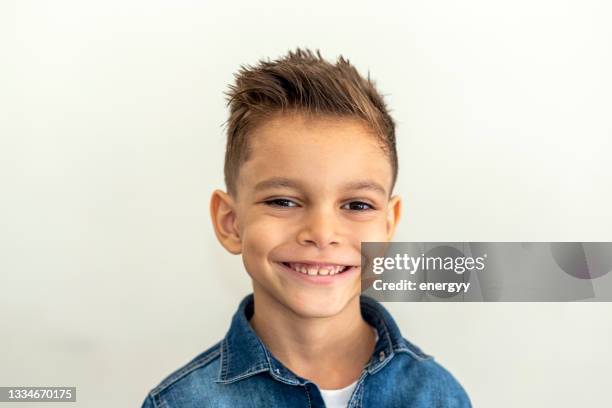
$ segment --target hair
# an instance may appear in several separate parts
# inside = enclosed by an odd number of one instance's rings
[[[227,122],[227,140],[224,169],[225,184],[230,195],[237,197],[237,179],[241,165],[249,159],[249,134],[267,118],[277,114],[292,113],[303,114],[310,117],[329,116],[358,119],[378,138],[379,144],[390,160],[392,171],[391,191],[393,191],[398,171],[395,131],[395,124],[381,94],[377,91],[368,71],[367,79],[363,78],[349,61],[340,55],[335,65],[323,59],[318,48],[315,55],[311,50],[298,48],[277,60],[260,60],[256,66],[241,65],[239,71],[234,75],[236,83],[229,85],[229,91],[225,92],[230,113]]]

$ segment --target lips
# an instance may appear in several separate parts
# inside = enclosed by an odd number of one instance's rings
[[[319,275],[324,276],[340,274],[351,268],[352,265],[346,265],[326,263],[311,263],[289,262],[280,262],[285,266],[305,275],[314,276]]]

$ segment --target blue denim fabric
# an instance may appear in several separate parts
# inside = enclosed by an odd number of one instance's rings
[[[281,364],[267,349],[250,326],[249,320],[253,313],[253,295],[249,294],[241,302],[225,338],[164,379],[145,399],[142,408],[199,408],[216,407],[220,408],[285,407],[325,407],[324,403],[316,384],[295,374]],[[349,403],[348,407],[404,407],[409,408],[457,407],[466,408],[471,407],[471,403],[464,389],[449,372],[428,355],[402,337],[400,331],[389,312],[379,303],[371,298],[361,295],[360,300],[362,315],[367,322],[378,330],[379,338],[370,361],[364,368]]]

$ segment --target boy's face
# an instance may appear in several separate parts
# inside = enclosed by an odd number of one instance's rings
[[[214,191],[211,203],[211,212],[217,236],[226,249],[235,254],[242,253],[244,266],[252,279],[256,299],[265,297],[304,317],[323,317],[338,314],[353,299],[361,293],[360,268],[360,246],[362,241],[390,241],[400,214],[400,199],[396,196],[389,198],[392,176],[390,161],[378,145],[375,137],[361,124],[353,119],[334,118],[307,120],[302,115],[284,115],[265,122],[250,135],[251,154],[248,161],[242,164],[237,182],[237,199],[233,198],[219,190]]]

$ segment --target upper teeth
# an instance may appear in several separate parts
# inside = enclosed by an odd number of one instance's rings
[[[295,263],[287,263],[291,268],[301,273],[312,275],[333,275],[338,273],[346,267],[338,265],[318,265]]]

